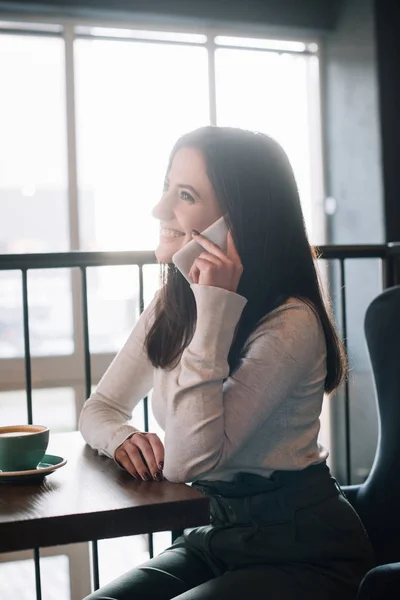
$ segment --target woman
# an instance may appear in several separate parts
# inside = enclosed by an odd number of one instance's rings
[[[317,443],[323,394],[334,391],[346,373],[342,347],[323,302],[312,255],[305,231],[299,197],[291,167],[281,147],[269,137],[238,129],[206,127],[181,137],[172,152],[163,195],[153,214],[161,223],[160,243],[155,255],[166,271],[162,289],[141,317],[131,335],[81,412],[80,427],[85,440],[94,448],[114,459],[135,478],[189,482],[211,497],[211,525],[190,530],[162,554],[90,596],[90,600],[171,599],[189,600],[258,598],[279,599],[354,599],[361,578],[372,565],[372,552],[365,530],[326,466],[327,450]],[[165,433],[165,449],[156,434],[144,434],[127,424],[134,406],[153,387],[153,413]],[[171,263],[172,255],[194,238],[205,250],[192,266],[192,286]],[[230,231],[226,253],[198,233],[224,215]]]

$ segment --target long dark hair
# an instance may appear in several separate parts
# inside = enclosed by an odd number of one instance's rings
[[[201,151],[206,161],[207,173],[231,232],[243,266],[243,273],[237,292],[247,299],[228,358],[231,373],[237,368],[247,339],[260,320],[291,297],[300,298],[312,308],[320,319],[325,336],[327,352],[327,373],[324,390],[331,392],[339,385],[346,371],[346,362],[343,348],[323,300],[314,262],[316,258],[307,238],[298,192],[292,169],[285,153],[278,143],[266,135],[234,128],[204,127],[182,136],[172,150],[168,170],[177,151],[185,147],[193,147]],[[183,351],[192,338],[196,322],[196,308],[193,294],[187,281],[173,265],[164,265],[162,291],[155,312],[155,320],[147,335],[146,344],[148,355],[153,365],[160,368],[172,368],[179,360]]]

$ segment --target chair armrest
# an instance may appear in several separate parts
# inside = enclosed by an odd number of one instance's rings
[[[372,569],[366,574],[360,585],[358,593],[357,600],[397,600],[400,596],[400,563],[398,562],[379,566]]]

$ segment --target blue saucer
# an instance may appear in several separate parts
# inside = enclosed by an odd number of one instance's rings
[[[65,465],[67,461],[65,458],[49,454],[45,454],[42,460],[35,469],[29,470],[6,472],[0,471],[0,483],[23,482],[28,481],[39,481],[43,480],[45,476],[51,474],[57,469]]]

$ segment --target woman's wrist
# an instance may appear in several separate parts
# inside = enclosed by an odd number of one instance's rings
[[[211,286],[203,286],[195,283],[191,286],[195,297],[197,310],[197,319],[195,332],[189,348],[197,354],[203,355],[209,361],[226,360],[237,325],[247,301],[244,297],[234,292]]]

